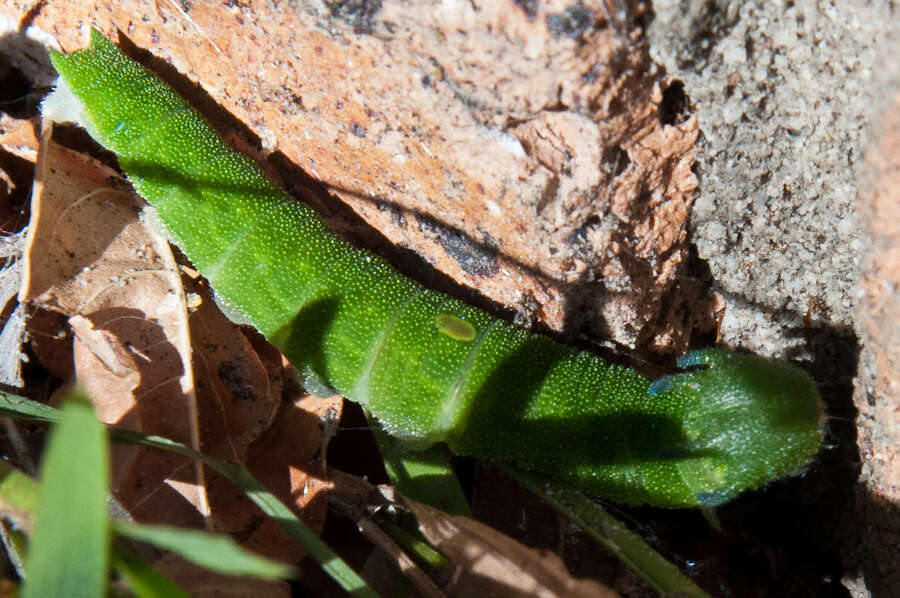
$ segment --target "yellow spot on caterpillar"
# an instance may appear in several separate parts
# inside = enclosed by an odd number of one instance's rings
[[[473,325],[452,314],[439,314],[435,319],[435,324],[440,332],[456,340],[471,342],[476,338],[476,331]]]

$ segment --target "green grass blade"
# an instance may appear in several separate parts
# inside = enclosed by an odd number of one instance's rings
[[[36,509],[38,501],[38,493],[39,485],[37,481],[6,462],[0,460],[0,509],[13,509],[32,514]]]
[[[3,528],[0,532],[3,547],[6,551],[10,562],[21,577],[25,577],[24,564],[27,547],[27,537],[23,531],[28,528],[37,509],[39,485],[36,480],[4,461],[0,461],[0,514],[4,519]]]
[[[296,516],[286,505],[260,485],[245,468],[221,462],[212,463],[211,459],[205,462],[242,488],[250,499],[260,507],[262,511],[271,517],[309,553],[331,577],[353,596],[375,598],[379,595],[327,545],[302,522]]]
[[[59,411],[51,406],[16,395],[0,391],[0,416],[46,422],[55,422],[59,416]]]
[[[75,390],[65,402],[56,425],[51,433],[42,463],[37,516],[26,560],[26,577],[22,598],[51,598],[55,596],[70,598],[100,598],[106,595],[109,563],[110,530],[106,501],[109,482],[108,443],[105,428],[96,418],[88,399],[80,392]]]
[[[110,428],[110,435],[114,441],[153,447],[178,453],[197,459],[214,469],[244,490],[245,494],[267,515],[271,517],[317,561],[326,573],[351,595],[363,598],[377,598],[378,594],[373,591],[358,574],[354,571],[286,506],[279,499],[269,492],[243,467],[211,458],[185,445],[162,437],[143,434],[132,430]],[[0,414],[54,422],[58,415],[57,410],[20,396],[0,392]]]
[[[113,523],[114,531],[119,535],[150,544],[158,548],[176,553],[191,562],[214,571],[230,575],[244,575],[266,579],[279,579],[288,578],[294,575],[295,569],[288,565],[265,558],[242,548],[229,536],[190,529],[181,529],[169,526],[136,524],[119,521]]]
[[[35,480],[5,461],[0,461],[0,515],[4,519],[0,535],[0,540],[10,563],[20,577],[24,579],[25,575],[24,564],[28,539],[24,530],[29,529],[32,518],[37,509],[39,483]],[[0,595],[4,595],[1,588]]]
[[[386,533],[408,554],[421,566],[426,568],[431,572],[438,573],[452,565],[451,561],[419,535],[412,533],[388,519],[379,523]]]
[[[188,598],[188,595],[179,588],[170,580],[154,569],[151,564],[138,555],[131,552],[120,546],[114,546],[112,556],[112,564],[117,573],[123,578],[134,593],[139,598]]]
[[[693,598],[711,598],[708,594],[691,581],[672,563],[667,560],[619,521],[610,515],[598,504],[577,490],[556,486],[551,489],[547,487],[546,481],[529,473],[506,467],[505,471],[587,533],[625,564],[664,597]]]

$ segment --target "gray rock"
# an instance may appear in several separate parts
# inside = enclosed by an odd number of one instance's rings
[[[703,150],[698,167],[702,187],[692,214],[692,232],[699,256],[707,262],[727,306],[721,341],[779,357],[804,340],[786,331],[803,323],[854,330],[855,287],[863,245],[853,205],[862,180],[861,159],[869,119],[891,95],[882,91],[898,78],[898,62],[888,50],[900,22],[887,2],[820,3],[811,0],[738,2],[691,0],[660,0],[654,3],[655,18],[649,30],[653,57],[682,82],[700,117]]]

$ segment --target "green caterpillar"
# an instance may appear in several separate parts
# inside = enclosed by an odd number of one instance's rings
[[[688,353],[679,360],[679,367],[704,366],[653,382],[632,370],[607,363],[595,355],[528,332],[405,278],[372,253],[356,248],[329,231],[315,212],[290,198],[263,175],[255,163],[230,149],[198,113],[159,79],[128,58],[95,30],[89,48],[66,55],[51,51],[51,59],[62,79],[45,106],[45,116],[81,123],[98,142],[118,155],[119,163],[138,192],[152,205],[168,234],[208,279],[220,300],[260,330],[310,380],[336,390],[370,410],[391,434],[422,445],[444,441],[455,453],[508,462],[622,503],[678,507],[719,505],[742,492],[802,470],[821,448],[824,412],[811,378],[793,366],[714,349]]]

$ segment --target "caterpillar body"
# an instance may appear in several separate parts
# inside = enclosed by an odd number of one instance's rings
[[[287,196],[248,158],[230,149],[198,113],[159,79],[123,54],[95,30],[88,48],[66,55],[51,51],[51,59],[62,79],[44,107],[45,116],[81,123],[99,143],[114,152],[136,190],[153,206],[169,235],[210,282],[218,297],[262,332],[311,380],[336,390],[370,410],[393,435],[424,445],[444,441],[454,452],[490,460],[503,460],[622,503],[678,507],[721,504],[743,491],[802,470],[816,454],[822,442],[823,410],[812,380],[800,369],[753,356],[712,349],[688,353],[679,360],[680,367],[703,366],[653,382],[632,370],[517,327],[402,276],[384,261],[332,234],[313,210]]]

